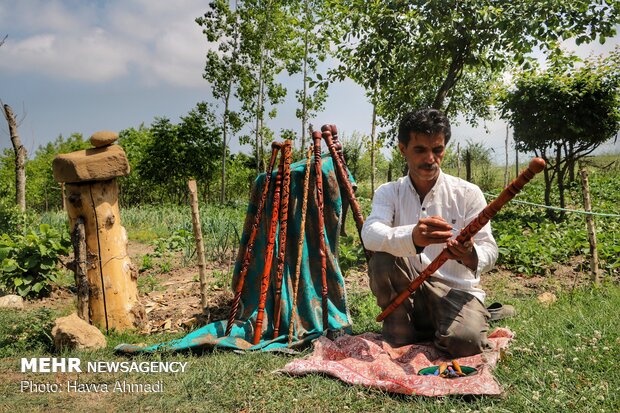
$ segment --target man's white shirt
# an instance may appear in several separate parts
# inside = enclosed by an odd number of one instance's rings
[[[445,248],[445,244],[431,244],[418,255],[412,237],[412,232],[419,219],[432,216],[440,216],[454,228],[454,237],[482,211],[487,204],[479,187],[462,179],[440,172],[437,181],[422,202],[411,181],[408,174],[395,181],[381,185],[374,193],[371,213],[365,221],[362,231],[362,237],[366,248],[370,250],[386,252],[398,257],[406,257],[409,265],[418,273],[425,269],[441,252]],[[454,260],[448,260],[432,277],[452,288],[464,290],[472,294],[484,303],[485,293],[479,286],[481,273],[491,269],[495,263],[498,254],[497,245],[492,235],[489,222],[474,236],[474,245],[478,258],[478,266],[475,272]]]

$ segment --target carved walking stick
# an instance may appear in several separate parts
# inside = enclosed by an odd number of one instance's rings
[[[291,346],[294,330],[295,321],[296,314],[297,298],[301,275],[300,273],[302,260],[303,246],[305,235],[305,226],[307,210],[307,204],[309,188],[310,167],[312,156],[312,145],[310,145],[307,152],[307,156],[305,168],[305,174],[303,188],[303,197],[301,214],[300,235],[298,242],[297,259],[295,273],[295,278],[293,290],[293,298],[291,318],[289,322],[289,327],[288,346]]]
[[[281,144],[274,142],[272,145],[272,151],[269,165],[266,172],[266,176],[263,185],[261,196],[259,199],[256,212],[250,234],[243,257],[241,268],[239,273],[238,280],[235,290],[235,294],[229,315],[228,323],[226,329],[225,335],[230,335],[234,321],[236,317],[245,280],[253,253],[254,244],[260,223],[264,206],[269,189],[272,173]]]
[[[314,146],[316,195],[318,222],[319,251],[321,270],[322,294],[323,328],[323,330],[328,329],[328,291],[326,269],[326,246],[324,236],[324,205],[322,173],[321,144],[322,132],[314,131],[313,136]]]
[[[543,170],[545,166],[545,161],[540,158],[534,158],[526,169],[502,191],[498,197],[481,211],[479,215],[464,228],[456,238],[461,244],[471,239],[482,227],[488,223],[503,206],[517,195],[521,190],[535,175]],[[377,322],[383,321],[389,315],[404,301],[428,278],[434,273],[447,261],[448,250],[445,248],[427,267],[419,276],[412,281],[406,290],[400,293],[383,311],[376,319]]]
[[[282,186],[280,212],[280,228],[278,250],[276,278],[274,304],[274,313],[273,317],[274,323],[274,338],[278,337],[281,311],[282,280],[285,260],[287,237],[287,231],[288,211],[290,192],[292,149],[292,141],[286,140],[281,150],[284,161]]]
[[[273,205],[271,218],[268,231],[268,241],[266,247],[264,266],[260,284],[260,291],[256,323],[253,341],[255,345],[259,343],[262,333],[262,329],[266,299],[268,289],[270,280],[270,275],[274,251],[276,234],[280,204],[280,194],[281,190],[284,165],[284,156],[281,155],[275,182],[275,187],[273,197]],[[273,143],[271,148],[275,147]]]
[[[343,161],[341,157],[338,155],[336,146],[333,140],[329,125],[325,125],[329,127],[323,127],[324,130],[322,136],[327,145],[334,163],[338,178],[351,207],[361,243],[364,248],[367,261],[369,260],[372,254],[365,247],[362,238],[361,233],[364,221],[360,206],[356,198]]]
[[[327,124],[322,126],[321,131],[331,131],[332,135],[333,142],[339,157],[346,170],[348,169],[345,157],[343,151],[343,146],[338,137],[338,131],[336,125],[332,124]],[[341,221],[342,225],[340,231],[340,236],[346,236],[346,221],[347,213],[349,209],[350,202],[347,196],[341,197],[342,201],[342,206]]]

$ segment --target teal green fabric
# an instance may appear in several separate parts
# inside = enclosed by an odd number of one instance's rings
[[[163,351],[202,350],[214,348],[226,348],[244,350],[275,350],[288,348],[289,323],[292,313],[294,279],[300,231],[305,160],[291,165],[291,186],[285,262],[283,277],[281,318],[279,337],[273,337],[273,316],[278,245],[277,240],[272,263],[271,279],[265,308],[262,337],[259,344],[252,346],[257,310],[261,276],[263,272],[268,229],[272,210],[273,190],[269,192],[255,243],[254,252],[246,278],[237,317],[230,336],[225,336],[227,320],[214,322],[192,332],[180,339],[147,347],[122,344],[114,349],[122,353],[129,353]],[[338,239],[341,224],[342,200],[332,159],[324,154],[322,164],[324,204],[324,234],[327,250],[327,264],[329,325],[327,331],[323,330],[322,320],[321,271],[320,265],[318,219],[315,191],[314,161],[311,165],[310,184],[300,278],[293,342],[291,348],[305,347],[313,340],[324,334],[350,333],[351,321],[348,309],[343,275],[337,261]],[[233,285],[236,285],[243,255],[254,219],[258,202],[266,174],[262,174],[255,181],[247,212],[240,249],[233,274]],[[271,177],[274,183],[276,171]]]

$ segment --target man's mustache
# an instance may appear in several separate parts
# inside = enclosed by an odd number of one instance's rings
[[[428,170],[435,170],[437,169],[437,165],[435,164],[421,164],[419,167],[419,169]]]

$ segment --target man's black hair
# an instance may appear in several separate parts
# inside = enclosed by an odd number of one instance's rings
[[[445,138],[444,144],[447,145],[451,136],[451,129],[449,121],[444,113],[436,109],[428,108],[406,113],[400,121],[398,133],[398,141],[406,146],[410,139],[410,132],[432,135],[443,133]]]

